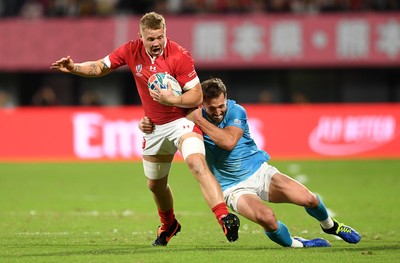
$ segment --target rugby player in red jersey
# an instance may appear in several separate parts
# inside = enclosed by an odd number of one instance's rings
[[[189,52],[166,36],[166,26],[165,19],[159,14],[152,12],[144,15],[140,21],[140,28],[139,39],[127,42],[102,59],[75,64],[69,55],[53,63],[50,68],[64,72],[86,77],[101,77],[126,64],[132,72],[145,114],[154,124],[154,132],[150,134],[145,134],[143,140],[143,165],[148,187],[152,193],[157,207],[161,222],[156,239],[153,243],[154,246],[167,245],[170,239],[180,231],[181,227],[174,214],[173,195],[168,180],[171,163],[177,150],[179,150],[192,173],[199,183],[203,196],[219,222],[228,241],[233,242],[238,239],[239,219],[236,215],[229,213],[224,201],[222,191],[218,183],[206,164],[204,143],[201,130],[191,121],[186,118],[188,111],[202,103],[203,96],[199,79],[194,65],[194,61]],[[175,96],[170,87],[166,90],[149,91],[147,84],[149,77],[158,72],[164,73],[166,72],[176,78],[182,88],[183,92],[182,96]]]

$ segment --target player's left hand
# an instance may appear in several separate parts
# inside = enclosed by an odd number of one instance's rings
[[[150,134],[154,131],[154,123],[146,116],[139,121],[138,126],[138,127],[143,133]]]
[[[157,84],[153,85],[155,86],[155,89],[153,90],[149,89],[150,95],[153,99],[155,101],[159,102],[159,103],[164,105],[173,106],[179,102],[180,101],[178,97],[176,97],[173,93],[172,88],[170,83],[168,83],[168,89],[161,89]]]

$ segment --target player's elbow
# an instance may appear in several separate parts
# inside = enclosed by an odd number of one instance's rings
[[[188,107],[197,107],[202,104],[203,100],[203,96],[200,84],[197,84],[199,85],[194,87],[194,88],[188,90],[187,92],[183,93],[181,101],[184,104]]]
[[[196,98],[194,100],[193,107],[196,107],[202,104],[203,100],[202,96],[196,96]]]
[[[231,140],[226,140],[219,146],[225,150],[230,151],[232,151],[236,145],[235,141]]]

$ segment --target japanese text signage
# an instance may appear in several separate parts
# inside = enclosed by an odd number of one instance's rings
[[[400,66],[400,13],[386,13],[384,14],[348,14],[303,16],[285,15],[210,16],[204,15],[185,17],[167,17],[167,36],[189,50],[195,59],[197,68],[242,68],[273,67],[368,66]],[[127,41],[137,38],[139,17],[71,20],[60,19],[42,20],[33,22],[24,20],[4,19],[0,21],[0,34],[4,41],[0,41],[0,70],[8,69],[47,70],[51,61],[67,54],[72,56],[77,62],[101,58],[107,55],[113,50]],[[81,41],[71,41],[65,46],[66,39],[78,39]],[[61,35],[53,32],[64,32]],[[97,30],[100,26],[102,30]]]
[[[400,16],[371,16],[362,17],[330,16],[308,17],[274,16],[259,18],[251,18],[244,19],[232,18],[221,20],[214,20],[197,21],[193,23],[193,40],[190,46],[198,64],[215,67],[234,67],[279,66],[311,65],[317,66],[326,65],[342,66],[349,65],[365,65],[365,63],[372,65],[400,65]]]

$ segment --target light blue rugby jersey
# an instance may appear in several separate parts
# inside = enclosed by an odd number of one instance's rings
[[[256,171],[259,169],[262,163],[268,161],[271,157],[264,151],[259,149],[250,135],[247,120],[247,114],[244,108],[232,100],[227,99],[227,112],[222,122],[217,126],[220,128],[224,128],[228,126],[234,126],[240,128],[245,132],[232,151],[225,150],[219,147],[211,140],[207,134],[204,134],[204,138],[206,151],[206,160],[210,169],[220,184],[223,190],[237,184],[251,176]],[[204,109],[203,110],[203,116],[208,119]]]

